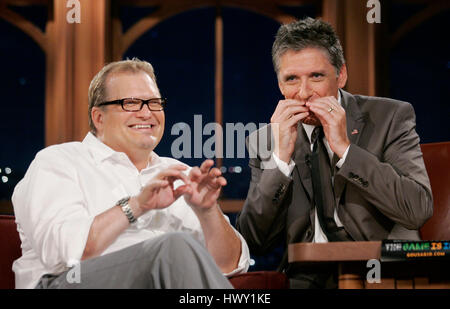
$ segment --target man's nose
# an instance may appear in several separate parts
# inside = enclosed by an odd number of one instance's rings
[[[140,111],[137,112],[138,117],[149,118],[153,115],[148,104],[143,104],[143,105]]]
[[[309,83],[307,81],[303,81],[300,85],[297,92],[297,98],[301,100],[305,100],[306,101],[311,97],[312,93]]]

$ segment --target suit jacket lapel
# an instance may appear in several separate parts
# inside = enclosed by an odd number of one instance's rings
[[[347,92],[340,89],[342,96],[342,104],[346,112],[347,130],[347,134],[351,144],[358,145],[360,137],[364,128],[365,120],[363,114],[362,114],[354,96]],[[345,187],[345,180],[340,177],[335,177],[334,188],[335,191],[336,205],[339,205],[339,200],[342,193]]]
[[[303,127],[300,122],[298,125],[298,134],[294,151],[293,158],[295,165],[294,173],[296,173],[300,179],[304,187],[311,200],[313,197],[313,193],[311,175],[310,169],[307,162],[307,158],[311,153],[310,142]]]
[[[363,115],[360,110],[355,98],[351,94],[341,90],[343,103],[344,108],[346,112],[347,128],[347,134],[351,143],[357,145],[363,129],[365,124],[365,120]]]

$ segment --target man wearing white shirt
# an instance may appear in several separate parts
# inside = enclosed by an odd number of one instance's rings
[[[160,157],[153,151],[163,136],[165,120],[165,99],[161,98],[152,67],[149,63],[134,59],[108,64],[94,77],[89,90],[89,121],[91,129],[83,141],[51,146],[39,152],[26,173],[15,189],[12,200],[22,244],[22,257],[15,261],[13,267],[18,288],[232,288],[225,276],[247,271],[249,264],[248,248],[244,239],[231,225],[216,203],[221,189],[227,183],[217,168],[212,168],[213,160],[207,160],[199,167],[191,168],[174,159]]]
[[[354,95],[342,90],[347,80],[347,72],[342,47],[332,27],[323,21],[308,18],[280,26],[271,51],[279,87],[285,99],[279,101],[271,118],[271,124],[254,132],[249,138],[248,148],[251,155],[249,163],[252,173],[248,195],[243,208],[237,219],[237,227],[246,240],[253,254],[265,254],[276,246],[299,242],[356,241],[379,240],[389,238],[419,240],[418,230],[432,214],[432,198],[430,185],[420,149],[419,138],[415,130],[415,115],[412,107],[409,103],[383,98]],[[288,265],[286,253],[279,269],[288,275],[292,288],[319,288],[336,286],[335,269],[309,267],[301,268],[294,264]],[[267,149],[274,150],[267,156]]]

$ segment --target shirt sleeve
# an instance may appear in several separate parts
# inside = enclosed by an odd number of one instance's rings
[[[348,153],[350,146],[351,145],[349,145],[344,153],[342,158],[336,163],[336,167],[338,168],[342,168],[341,167],[344,163]]]
[[[88,213],[81,189],[77,182],[76,169],[70,166],[62,154],[57,151],[45,150],[40,152],[30,166],[24,178],[15,189],[12,199],[17,220],[31,247],[38,257],[43,265],[48,269],[63,271],[70,263],[81,260],[91,225],[94,218]]]
[[[287,177],[289,177],[291,174],[295,166],[295,162],[291,159],[290,160],[289,164],[288,164],[277,157],[278,156],[274,154],[276,153],[272,153],[272,156],[278,167],[281,172]]]

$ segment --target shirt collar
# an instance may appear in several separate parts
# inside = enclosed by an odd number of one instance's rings
[[[111,148],[98,139],[95,135],[89,132],[85,137],[82,143],[87,146],[87,147],[94,159],[97,164],[99,164],[105,160],[110,159],[116,158],[125,157],[129,160],[129,159],[125,153],[116,151]],[[157,154],[152,151],[150,155],[150,159],[147,168],[160,163],[161,159]]]
[[[117,152],[99,140],[95,135],[90,132],[86,135],[86,136],[82,142],[85,146],[86,145],[91,154],[96,162],[96,163],[100,163],[104,160],[110,158]]]

